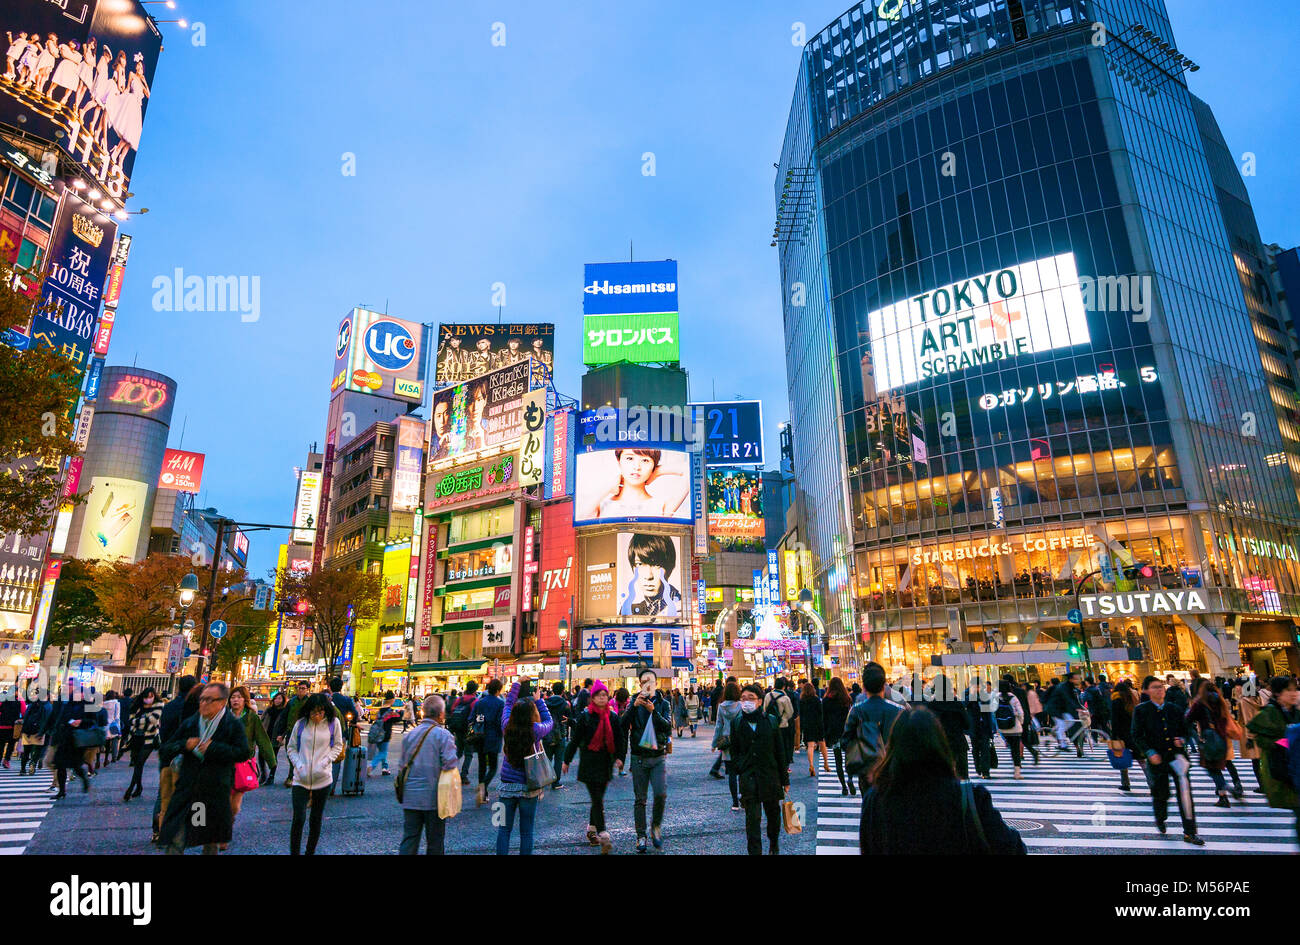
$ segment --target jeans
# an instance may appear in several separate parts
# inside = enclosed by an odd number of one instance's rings
[[[1225,795],[1229,793],[1223,771],[1210,769],[1209,773],[1215,784],[1216,792],[1221,795]],[[1225,767],[1232,779],[1235,789],[1241,791],[1241,784],[1240,777],[1232,761],[1227,761]]]
[[[735,762],[731,761],[725,761],[728,785],[731,795],[733,808],[741,806],[739,796],[738,779],[738,775],[735,769]]]
[[[446,821],[441,818],[437,810],[415,810],[405,809],[403,813],[403,834],[399,849],[400,855],[416,855],[419,851],[420,835],[423,830],[426,843],[426,855],[444,855],[444,845]]]
[[[1156,823],[1163,824],[1167,818],[1167,810],[1170,793],[1170,779],[1174,784],[1174,790],[1185,835],[1196,835],[1196,827],[1194,807],[1189,776],[1191,767],[1185,755],[1176,755],[1171,757],[1166,755],[1159,766],[1148,761],[1144,765],[1144,770],[1151,794]],[[1180,774],[1174,769],[1172,762],[1178,759],[1189,769]]]
[[[299,855],[301,847],[303,826],[307,818],[307,809],[310,802],[310,819],[308,823],[308,831],[306,855],[314,855],[319,837],[324,808],[329,796],[329,790],[325,788],[311,790],[295,784],[292,788],[292,800],[293,812],[291,826],[291,854]]]
[[[662,823],[667,796],[666,763],[666,755],[660,755],[651,757],[633,755],[631,763],[634,794],[634,816],[637,838],[647,837],[646,818],[646,804],[648,791],[652,786],[654,795],[651,825],[658,828]]]
[[[534,823],[538,798],[521,796],[504,796],[500,800],[504,807],[506,818],[505,823],[498,828],[496,847],[496,855],[509,855],[510,843],[516,812],[519,814],[520,834],[520,855],[531,855],[533,851],[534,833]]]
[[[1067,731],[1070,726],[1074,724],[1077,720],[1074,715],[1067,713],[1063,713],[1054,720],[1054,729],[1058,744],[1063,749],[1070,747],[1070,742],[1067,736]]]
[[[485,786],[489,785],[498,770],[499,752],[493,752],[479,751],[478,771],[479,783]]]
[[[777,849],[783,825],[779,799],[765,799],[761,801],[747,797],[744,801],[746,824],[747,851],[749,855],[762,855],[762,838],[761,834],[762,818],[766,813],[769,846],[774,853]]]
[[[388,748],[391,741],[386,741],[376,746],[374,757],[369,762],[368,767],[372,772],[382,764],[383,770],[388,770],[389,766],[388,761]]]
[[[604,798],[609,782],[597,783],[584,782],[591,800],[590,808],[589,825],[593,827],[599,832],[606,832],[606,824],[604,806]]]

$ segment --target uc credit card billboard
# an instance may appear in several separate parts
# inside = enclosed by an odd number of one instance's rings
[[[423,401],[425,377],[425,355],[429,340],[429,331],[418,323],[356,307],[340,322],[335,346],[336,356],[331,394],[341,389],[372,394],[419,403]]]

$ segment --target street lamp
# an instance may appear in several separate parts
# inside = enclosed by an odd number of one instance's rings
[[[83,642],[81,645],[81,660],[79,668],[79,674],[84,674],[85,662],[91,648],[89,642]]]
[[[188,610],[193,603],[199,589],[199,580],[196,574],[191,572],[184,577],[179,587],[178,598],[183,612]]]
[[[570,653],[567,642],[569,635],[569,624],[567,619],[561,618],[558,624],[558,635],[565,658],[565,687],[567,692],[569,688],[569,680],[571,672],[571,666]]]

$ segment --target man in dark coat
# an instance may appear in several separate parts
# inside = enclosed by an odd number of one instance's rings
[[[1157,829],[1164,835],[1171,778],[1173,782],[1184,832],[1184,842],[1203,847],[1205,841],[1198,836],[1189,774],[1190,764],[1186,750],[1187,725],[1183,708],[1166,699],[1166,686],[1157,676],[1148,676],[1143,682],[1143,691],[1148,697],[1147,701],[1139,703],[1133,711],[1132,742],[1135,754],[1140,754],[1145,758],[1144,769],[1150,789]]]
[[[783,827],[780,803],[789,788],[789,773],[780,731],[774,726],[766,713],[758,710],[764,693],[756,686],[748,686],[741,692],[741,714],[731,727],[729,752],[737,775],[742,805],[745,811],[747,846],[749,855],[762,855],[761,833],[762,817],[766,814],[770,855],[779,854],[779,840]]]
[[[169,765],[178,757],[183,760],[161,830],[169,854],[182,854],[188,846],[203,845],[203,854],[217,854],[220,843],[230,843],[233,825],[230,797],[233,788],[235,764],[249,759],[252,755],[243,726],[225,709],[230,692],[223,684],[211,683],[200,694],[198,712],[183,721],[171,739],[160,747],[163,763]]]
[[[499,695],[502,688],[502,680],[494,678],[489,681],[485,695],[478,699],[474,706],[470,723],[472,740],[479,755],[478,766],[478,784],[476,796],[476,806],[481,806],[487,802],[489,786],[498,769],[499,755],[502,749],[503,730],[502,721],[505,703]]]

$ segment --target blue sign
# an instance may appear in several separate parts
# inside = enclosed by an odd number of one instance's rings
[[[677,263],[673,260],[658,261],[586,264],[584,268],[584,316],[600,315],[672,313],[678,312],[677,275]]]
[[[763,578],[763,573],[761,569],[752,569],[753,591],[753,610],[756,617],[762,606],[762,601],[764,585]]]
[[[116,236],[116,225],[99,211],[67,191],[61,201],[47,252],[48,270],[42,291],[40,311],[34,317],[31,332],[32,342],[73,360],[81,371],[91,355],[98,323],[102,292]]]
[[[338,658],[335,665],[343,665],[350,662],[353,654],[354,634],[354,629],[351,625],[347,626],[342,649]]]
[[[1082,612],[1078,609],[1070,609],[1067,614],[1067,620],[1071,623],[1077,625],[1082,625]]]
[[[94,402],[97,398],[101,374],[105,362],[104,358],[93,358],[90,364],[85,390],[85,398],[87,402]]]
[[[767,603],[775,604],[781,600],[780,587],[780,577],[778,551],[770,549],[767,551],[768,567],[768,598]]]
[[[708,466],[761,466],[765,463],[761,401],[744,401],[717,402],[694,405],[698,410],[703,429],[704,453]]]
[[[346,356],[351,339],[351,333],[352,323],[350,317],[345,317],[340,325],[336,343],[336,358],[342,358]]]
[[[386,319],[374,322],[366,331],[364,338],[365,353],[374,364],[382,370],[393,372],[400,371],[408,366],[415,357],[416,345],[409,331],[398,322]]]
[[[209,635],[213,638],[218,640],[225,636],[228,630],[228,625],[226,621],[222,620],[213,620],[209,627]]]
[[[5,329],[0,335],[0,342],[8,345],[21,351],[30,348],[31,340],[29,336],[13,329]]]
[[[702,578],[697,581],[697,610],[700,615],[704,615],[707,609],[705,600],[706,592],[706,581]]]

